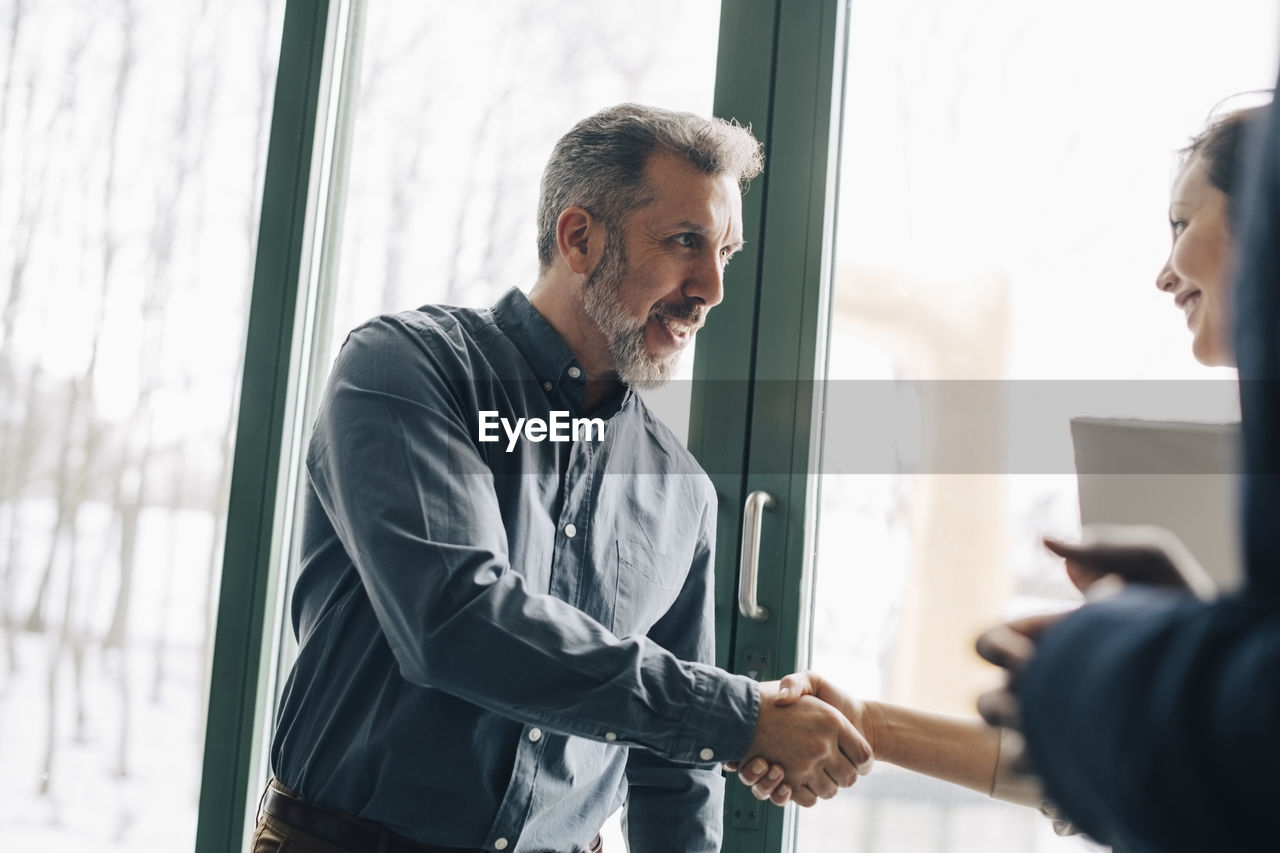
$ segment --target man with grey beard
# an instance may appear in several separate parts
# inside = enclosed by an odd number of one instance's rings
[[[337,360],[309,447],[302,566],[291,606],[300,652],[284,691],[272,746],[273,780],[265,794],[253,850],[450,851],[583,851],[600,849],[598,830],[622,803],[631,853],[720,850],[722,791],[719,763],[761,755],[783,766],[801,803],[832,796],[870,766],[870,747],[841,714],[813,697],[778,707],[778,687],[714,668],[712,567],[717,497],[705,473],[633,390],[662,384],[722,294],[724,265],[742,243],[741,192],[762,167],[760,146],[747,130],[727,122],[628,104],[583,119],[558,142],[544,174],[538,221],[539,278],[528,296],[513,288],[489,311],[434,307],[378,318],[353,331]],[[603,421],[604,434],[567,442],[547,435],[544,425],[563,413]],[[506,444],[480,436],[489,417],[526,424],[523,439]]]

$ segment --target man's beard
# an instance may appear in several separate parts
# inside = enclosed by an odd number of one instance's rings
[[[664,358],[651,356],[647,350],[646,331],[648,320],[655,316],[665,316],[696,327],[700,324],[702,316],[701,305],[691,300],[671,305],[656,306],[644,320],[637,321],[628,314],[620,298],[620,291],[627,272],[627,261],[621,235],[610,230],[602,258],[584,284],[584,308],[587,314],[598,326],[606,338],[614,368],[620,380],[629,386],[641,389],[655,389],[669,381],[681,354],[679,349]]]

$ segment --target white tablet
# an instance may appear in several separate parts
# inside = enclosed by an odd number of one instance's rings
[[[1079,417],[1071,422],[1082,524],[1151,524],[1169,529],[1179,537],[1223,591],[1236,588],[1243,579],[1239,545],[1239,425]]]

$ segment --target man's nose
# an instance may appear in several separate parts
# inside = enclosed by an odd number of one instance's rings
[[[723,266],[714,254],[700,261],[690,277],[685,283],[682,289],[684,296],[698,301],[708,309],[717,305],[723,300]]]

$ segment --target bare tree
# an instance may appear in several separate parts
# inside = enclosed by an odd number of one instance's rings
[[[166,563],[169,569],[162,577],[162,586],[158,613],[168,614],[173,588],[177,580],[174,570],[179,563],[179,554],[181,547],[178,535],[178,526],[171,518],[166,545]],[[176,454],[169,468],[168,504],[172,512],[183,506],[184,482],[188,473],[186,461],[189,442],[181,441],[175,449]],[[163,630],[157,630],[152,647],[153,666],[150,698],[152,702],[160,702],[168,672],[167,663],[167,633]],[[123,561],[125,543],[121,542]]]
[[[83,631],[77,631],[70,603],[78,568],[76,557],[78,513],[88,495],[92,470],[98,463],[103,431],[92,413],[92,394],[120,242],[113,207],[117,200],[119,132],[134,62],[136,15],[132,0],[119,0],[122,14],[120,48],[109,106],[102,191],[103,219],[101,239],[101,284],[97,318],[90,339],[88,362],[82,375],[71,382],[65,429],[61,443],[55,489],[55,517],[39,593],[27,624],[33,628],[40,626],[60,543],[65,543],[67,558],[66,596],[55,647],[47,662],[47,695],[50,715],[39,792],[48,793],[52,785],[56,751],[59,696],[57,673],[65,654],[72,656],[74,696],[78,699],[82,691]]]
[[[410,240],[409,226],[413,218],[413,211],[420,196],[418,189],[421,176],[421,162],[426,143],[423,134],[408,134],[406,140],[411,147],[410,153],[406,156],[398,154],[389,159],[392,188],[388,203],[390,209],[388,226],[385,237],[384,275],[381,304],[387,306],[399,304],[403,288],[403,259],[406,243]]]
[[[4,609],[0,615],[5,625],[5,647],[9,673],[16,672],[18,659],[15,646],[18,627],[16,618],[9,610],[13,597],[12,589],[22,551],[24,525],[21,516],[24,489],[29,480],[42,430],[46,425],[40,415],[40,400],[44,379],[39,364],[31,367],[26,376],[22,422],[14,431],[6,428],[3,438],[3,457],[7,460],[0,485],[7,517],[6,531],[7,539],[2,573],[0,573],[0,600]],[[15,380],[13,386],[14,396],[17,396],[18,386]]]
[[[473,143],[470,147],[471,155],[467,169],[467,179],[463,189],[461,207],[454,216],[455,234],[451,244],[453,249],[446,281],[445,301],[454,304],[463,303],[473,288],[471,282],[462,277],[462,264],[464,255],[470,247],[466,237],[471,217],[480,215],[475,209],[479,196],[478,190],[481,174],[489,169],[491,165],[487,159],[481,157],[485,142],[490,136],[513,91],[514,86],[509,83],[500,95],[488,100],[487,105],[473,132]],[[505,252],[511,250],[509,245],[499,250]],[[490,259],[486,258],[485,266],[490,266]]]
[[[267,3],[255,4],[262,13],[261,24],[254,29],[262,35],[256,51],[258,56],[254,137],[255,143],[249,180],[250,196],[242,222],[245,245],[256,248],[260,215],[260,190],[262,186],[267,136],[269,130],[276,57],[271,22],[271,8]],[[219,562],[226,530],[227,506],[234,455],[234,440],[238,408],[238,393],[228,408],[221,430],[221,462],[217,475],[214,493],[213,546],[209,551],[205,574],[205,608],[199,673],[208,673],[211,668],[214,626],[218,601],[216,582],[219,577]],[[201,678],[202,692],[197,707],[197,742],[203,743],[209,694],[208,678]],[[247,304],[253,280],[256,254],[252,249],[248,254],[241,295],[242,303]],[[233,376],[238,380],[244,369],[244,348],[240,346]]]
[[[206,51],[187,50],[182,73],[182,86],[171,134],[171,173],[158,191],[148,244],[151,268],[142,303],[142,332],[138,355],[139,390],[126,434],[121,468],[124,475],[116,478],[114,508],[119,524],[119,582],[110,624],[103,645],[118,650],[121,661],[129,659],[129,626],[137,559],[137,545],[142,512],[152,495],[153,462],[156,452],[151,402],[164,383],[164,325],[168,306],[175,289],[172,271],[182,204],[203,165],[214,88],[209,81],[209,57]],[[132,716],[132,691],[127,678],[116,683],[122,712],[119,726],[115,762],[117,775],[126,776]],[[187,43],[192,44],[207,22],[208,3],[204,3],[199,14],[191,17]],[[163,657],[163,628],[157,632],[157,657]],[[170,582],[175,568],[171,563],[164,573],[165,583]]]
[[[40,229],[47,197],[46,180],[50,156],[38,157],[35,145],[21,145],[15,171],[18,176],[17,220],[11,238],[12,257],[4,306],[0,319],[0,400],[11,401],[19,396],[15,330],[22,308],[25,283],[35,235]],[[21,522],[22,494],[28,481],[37,438],[35,409],[29,403],[11,417],[8,411],[0,421],[0,493],[6,501],[8,544],[0,577],[6,634],[5,648],[10,671],[16,668],[15,634],[17,620],[9,611],[12,583],[20,557],[23,526]],[[48,139],[70,113],[75,69],[82,55],[88,33],[82,32],[72,43],[67,66],[73,70],[64,77],[62,93],[43,130]],[[13,69],[22,21],[22,3],[14,4],[6,74],[0,112],[0,141],[7,131],[12,92]],[[32,72],[24,88],[22,128],[31,127],[38,77]],[[34,367],[28,374],[27,400],[39,395],[40,370]]]
[[[8,48],[6,54],[3,85],[0,89],[0,140],[4,139],[7,128],[13,77],[21,31],[24,20],[24,0],[12,0],[9,30]],[[0,171],[0,183],[4,176]]]

